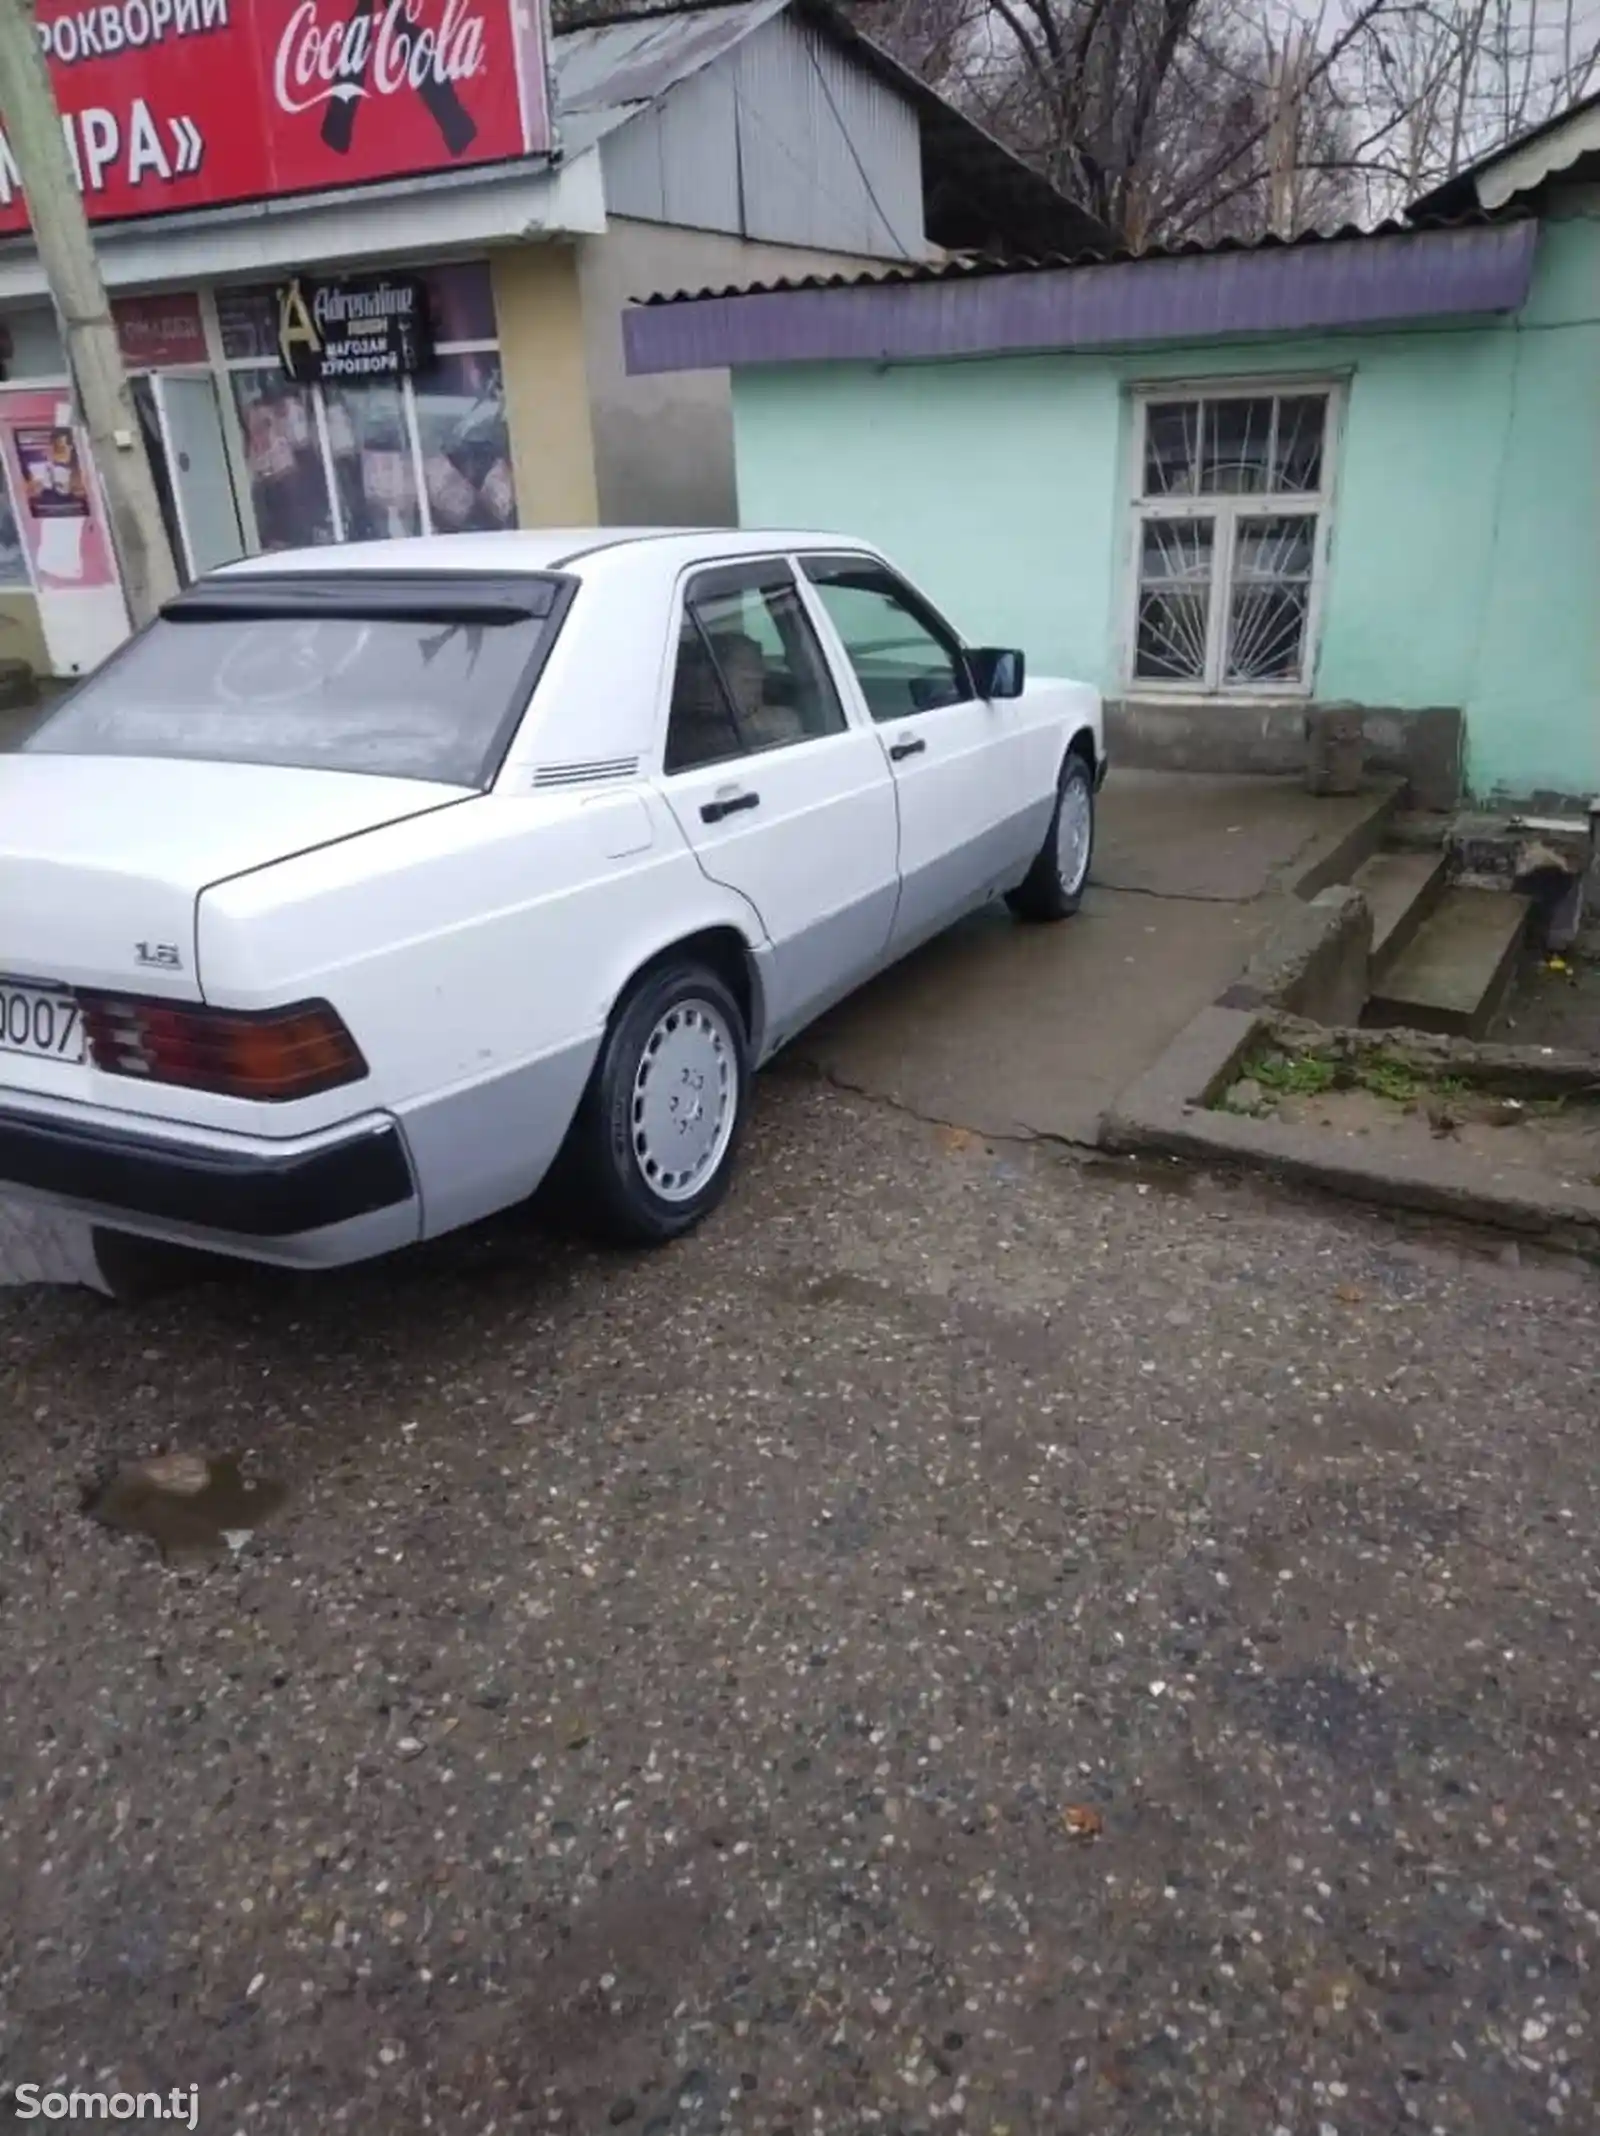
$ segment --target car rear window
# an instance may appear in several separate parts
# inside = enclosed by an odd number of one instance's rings
[[[76,689],[23,746],[34,752],[195,759],[333,770],[480,787],[492,780],[565,610],[569,582],[543,576],[480,582],[462,574],[327,576],[205,580],[169,605],[155,623]]]

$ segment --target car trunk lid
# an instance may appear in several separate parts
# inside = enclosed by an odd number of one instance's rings
[[[187,1000],[202,1000],[203,976],[196,964],[196,907],[205,888],[284,859],[459,801],[468,790],[425,781],[253,764],[23,753],[0,757],[0,977]]]

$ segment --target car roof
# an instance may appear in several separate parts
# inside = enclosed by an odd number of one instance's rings
[[[650,527],[571,527],[411,537],[271,552],[242,559],[222,568],[225,575],[305,573],[444,571],[484,574],[568,570],[584,576],[585,568],[622,549],[637,551],[642,544],[663,550],[661,562],[675,569],[703,558],[727,558],[799,548],[866,549],[870,544],[828,531]]]

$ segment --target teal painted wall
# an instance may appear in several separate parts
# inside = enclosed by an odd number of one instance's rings
[[[1578,204],[1542,227],[1530,301],[1518,319],[1395,333],[895,366],[847,365],[752,368],[733,381],[740,514],[745,523],[844,527],[882,543],[976,640],[1025,643],[1036,666],[1079,675],[1122,695],[1130,534],[1126,502],[1130,386],[1157,380],[1311,375],[1343,379],[1346,394],[1335,476],[1332,546],[1318,641],[1315,695],[1397,707],[1461,706],[1467,715],[1469,779],[1475,792],[1600,791],[1600,207]]]
[[[1542,231],[1538,276],[1515,337],[1515,378],[1499,478],[1481,624],[1467,705],[1473,787],[1478,791],[1600,793],[1600,275],[1600,200],[1586,213],[1547,223]]]

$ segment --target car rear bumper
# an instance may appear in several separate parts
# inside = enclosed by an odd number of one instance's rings
[[[331,1135],[284,1144],[238,1138],[199,1140],[143,1133],[99,1118],[0,1106],[0,1186],[84,1208],[114,1223],[120,1215],[135,1230],[160,1227],[219,1234],[242,1243],[283,1241],[416,1204],[416,1189],[401,1129],[393,1119],[380,1114]]]

